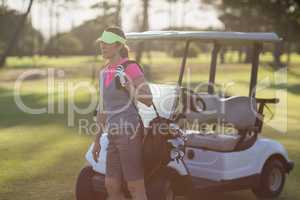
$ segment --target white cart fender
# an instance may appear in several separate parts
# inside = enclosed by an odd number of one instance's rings
[[[273,140],[265,138],[261,138],[263,139],[258,139],[257,143],[256,141],[257,148],[258,146],[260,150],[259,153],[261,154],[257,155],[257,166],[256,173],[261,173],[266,162],[271,156],[276,155],[280,155],[287,161],[289,161],[288,154],[286,150],[283,145]]]
[[[261,174],[263,168],[266,162],[271,156],[275,155],[279,155],[283,157],[286,161],[289,161],[287,153],[284,147],[279,143],[273,140],[267,139],[259,138],[251,148],[242,151],[230,152],[222,152],[210,151],[201,149],[193,148],[195,155],[195,159],[191,160],[186,157],[184,158],[188,171],[191,176],[196,177],[217,181],[238,179],[244,177]]]
[[[109,143],[107,136],[107,133],[103,133],[100,139],[100,143],[101,147],[100,154],[98,160],[98,162],[95,162],[95,159],[94,161],[92,151],[94,144],[94,143],[91,145],[86,154],[85,157],[88,162],[93,168],[93,170],[99,173],[104,174],[106,173],[106,160],[108,143]]]
[[[92,148],[93,150],[94,143],[91,144],[85,156],[85,157],[88,162],[93,168],[93,170],[99,173],[104,174],[105,174],[106,170],[106,163],[107,149],[109,141],[107,137],[107,133],[104,133],[101,137],[100,139],[101,149],[99,157],[97,162],[93,159]],[[170,161],[167,166],[175,170],[176,170],[179,175],[188,175],[187,169],[186,168],[182,160],[178,160],[174,159],[176,160]]]

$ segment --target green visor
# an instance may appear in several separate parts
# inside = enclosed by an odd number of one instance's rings
[[[101,37],[96,40],[96,42],[100,42],[101,41],[105,43],[112,44],[118,42],[123,43],[121,44],[125,44],[126,43],[126,39],[114,33],[106,31],[104,31],[101,36]]]

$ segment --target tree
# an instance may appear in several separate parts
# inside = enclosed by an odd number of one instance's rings
[[[99,9],[101,13],[100,12],[99,16],[103,16],[104,21],[101,23],[105,23],[105,27],[106,26],[114,24],[114,25],[121,26],[122,22],[121,21],[121,15],[122,1],[120,0],[116,3],[111,3],[113,2],[106,0],[102,0],[104,1],[101,1],[92,5],[91,8],[94,9]],[[114,19],[113,23],[108,23],[105,19],[106,16],[111,16],[109,15],[114,15]]]
[[[300,1],[296,0],[245,0],[241,1],[231,0],[202,0],[203,3],[215,6],[219,12],[219,18],[225,25],[226,30],[234,31],[257,32],[265,31],[278,33],[284,40],[288,48],[288,52],[290,52],[292,40],[293,41],[299,40],[300,30]],[[283,45],[278,44],[276,47],[273,55],[275,66],[283,66],[280,58],[283,51],[282,50]],[[247,53],[245,59],[248,61],[252,53]]]
[[[79,39],[70,33],[64,33],[62,34],[58,34],[58,35],[51,38],[48,43],[45,49],[45,53],[49,55],[54,54],[54,53],[60,55],[74,55],[79,54],[82,50],[82,45]],[[55,42],[51,42],[51,40],[55,40]],[[60,45],[56,45],[56,43],[58,44]]]
[[[120,28],[122,25],[122,15],[121,17],[122,9],[122,0],[118,0],[116,12],[116,23]]]
[[[169,13],[169,27],[172,27],[173,26],[172,19],[172,5],[174,1],[175,0],[167,0],[167,1],[169,5],[169,6],[168,10],[169,8],[168,13],[169,11],[168,15]]]
[[[140,31],[147,31],[149,28],[148,16],[149,6],[149,0],[144,0],[142,1],[143,5],[143,18],[142,23],[140,29]],[[145,44],[144,42],[140,42],[137,47],[136,52],[136,58],[135,58],[137,62],[140,62],[141,60],[144,49]]]
[[[186,5],[188,2],[188,0],[182,0],[182,8],[183,12],[181,16],[181,25],[182,27],[186,26],[185,21],[186,15],[188,14],[188,10],[186,10]]]
[[[48,31],[49,31],[48,34],[51,38],[52,37],[56,38],[56,40],[49,40],[49,42],[53,42],[53,44],[48,44],[48,46],[52,46],[58,48],[60,48],[56,45],[58,45],[59,27],[60,22],[61,18],[60,15],[63,9],[64,10],[68,10],[70,6],[71,7],[74,9],[78,9],[79,8],[74,5],[76,4],[78,0],[40,0],[40,3],[44,3],[47,5],[48,11],[48,15],[50,20],[48,26],[49,26]],[[55,55],[56,57],[60,55],[57,52],[53,52],[53,54],[49,54],[49,56]]]
[[[18,41],[20,34],[23,28],[26,21],[26,19],[28,15],[29,14],[32,7],[33,3],[34,0],[30,0],[29,4],[25,13],[24,14],[17,27],[16,30],[13,35],[9,42],[7,47],[2,55],[1,54],[0,61],[0,67],[3,67],[6,61],[6,59],[9,54],[15,45]]]
[[[15,45],[10,52],[8,56],[12,55],[15,56],[20,56],[29,55],[31,56],[37,48],[38,46],[42,46],[44,41],[44,39],[41,33],[41,32],[34,28],[31,22],[31,19],[28,17],[25,22],[24,27],[21,33],[21,35],[18,41]],[[0,27],[4,27],[1,29],[0,36],[0,55],[4,53],[5,48],[7,47],[12,35],[15,31],[19,21],[22,19],[23,15],[17,11],[6,7],[1,7],[0,5]]]
[[[103,16],[99,16],[95,19],[86,21],[83,24],[73,28],[70,32],[80,41],[82,45],[82,49],[81,53],[87,55],[91,55],[95,54],[96,44],[95,42],[96,40],[107,26],[107,24],[113,24],[115,21],[115,16],[112,12],[111,14]],[[103,22],[105,21],[106,23]]]

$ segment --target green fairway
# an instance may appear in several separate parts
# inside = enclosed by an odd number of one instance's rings
[[[67,115],[68,111],[68,103],[71,99],[67,95],[70,91],[66,90],[62,93],[58,91],[56,86],[52,92],[54,112],[49,114],[26,114],[17,107],[14,98],[14,92],[16,73],[20,74],[28,68],[33,69],[32,58],[19,59],[10,57],[7,68],[0,70],[0,200],[73,200],[76,178],[81,168],[85,163],[84,154],[95,136],[83,134],[78,126],[80,118],[92,121],[92,113],[82,114],[76,113],[74,117],[74,126],[68,127]],[[300,114],[299,110],[300,94],[300,56],[293,55],[291,66],[287,73],[288,84],[276,84],[281,75],[275,73],[268,67],[267,63],[271,58],[267,54],[262,57],[262,68],[260,68],[258,97],[284,97],[277,91],[287,91],[288,119],[288,134],[281,134],[273,127],[264,127],[264,136],[276,139],[286,147],[292,160],[296,163],[294,171],[288,176],[284,191],[279,199],[290,200],[300,200],[300,192],[299,188],[300,180]],[[91,74],[85,70],[92,66],[99,68],[101,64],[94,64],[94,57],[70,57],[57,59],[37,58],[36,62],[38,67],[45,69],[51,67],[67,69],[66,79],[58,79],[66,88],[67,84],[83,81],[87,85],[95,87],[96,83],[91,83]],[[218,84],[225,84],[229,81],[235,81],[234,85],[228,89],[228,93],[235,95],[239,94],[248,95],[248,88],[250,67],[244,64],[229,63],[220,66],[216,79]],[[25,104],[34,108],[47,108],[50,93],[48,93],[46,79],[37,78],[25,81],[21,88],[21,98]],[[180,59],[173,60],[159,54],[152,60],[145,59],[144,63],[151,64],[150,71],[152,81],[159,82],[176,83],[180,64]],[[208,80],[208,74],[209,58],[208,54],[202,54],[198,60],[194,58],[188,61],[186,70],[191,72],[191,77],[184,77],[185,82],[196,83],[200,81],[204,82]],[[255,200],[255,196],[250,191],[239,191],[225,194],[211,194],[207,199],[240,200]],[[98,95],[95,93],[89,94],[88,90],[76,90],[74,102],[80,109],[88,106],[92,95]],[[59,106],[63,107],[63,112],[59,112]],[[266,120],[271,115],[267,114]],[[268,84],[264,85],[267,79]],[[206,199],[202,197],[198,199]]]

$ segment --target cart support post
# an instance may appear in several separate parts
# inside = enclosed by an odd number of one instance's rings
[[[216,69],[218,54],[221,46],[219,46],[221,45],[215,42],[214,44],[214,48],[213,48],[211,60],[210,71],[208,87],[208,92],[209,94],[213,94],[214,92],[214,86],[216,73]]]
[[[258,114],[257,112],[258,116],[256,117],[255,126],[258,127],[258,133],[260,133],[262,129],[264,115],[263,113],[265,105],[265,104],[265,103],[263,102],[259,103],[259,105]]]
[[[186,60],[188,55],[189,46],[190,42],[190,40],[187,40],[186,43],[183,57],[181,65],[179,77],[178,84],[180,87],[182,84],[183,76],[186,64]]]
[[[258,43],[255,43],[253,46],[253,57],[252,62],[251,75],[250,84],[249,93],[249,97],[251,97],[255,98],[256,94],[256,90],[257,78],[259,63],[259,56],[262,49],[262,44]]]

